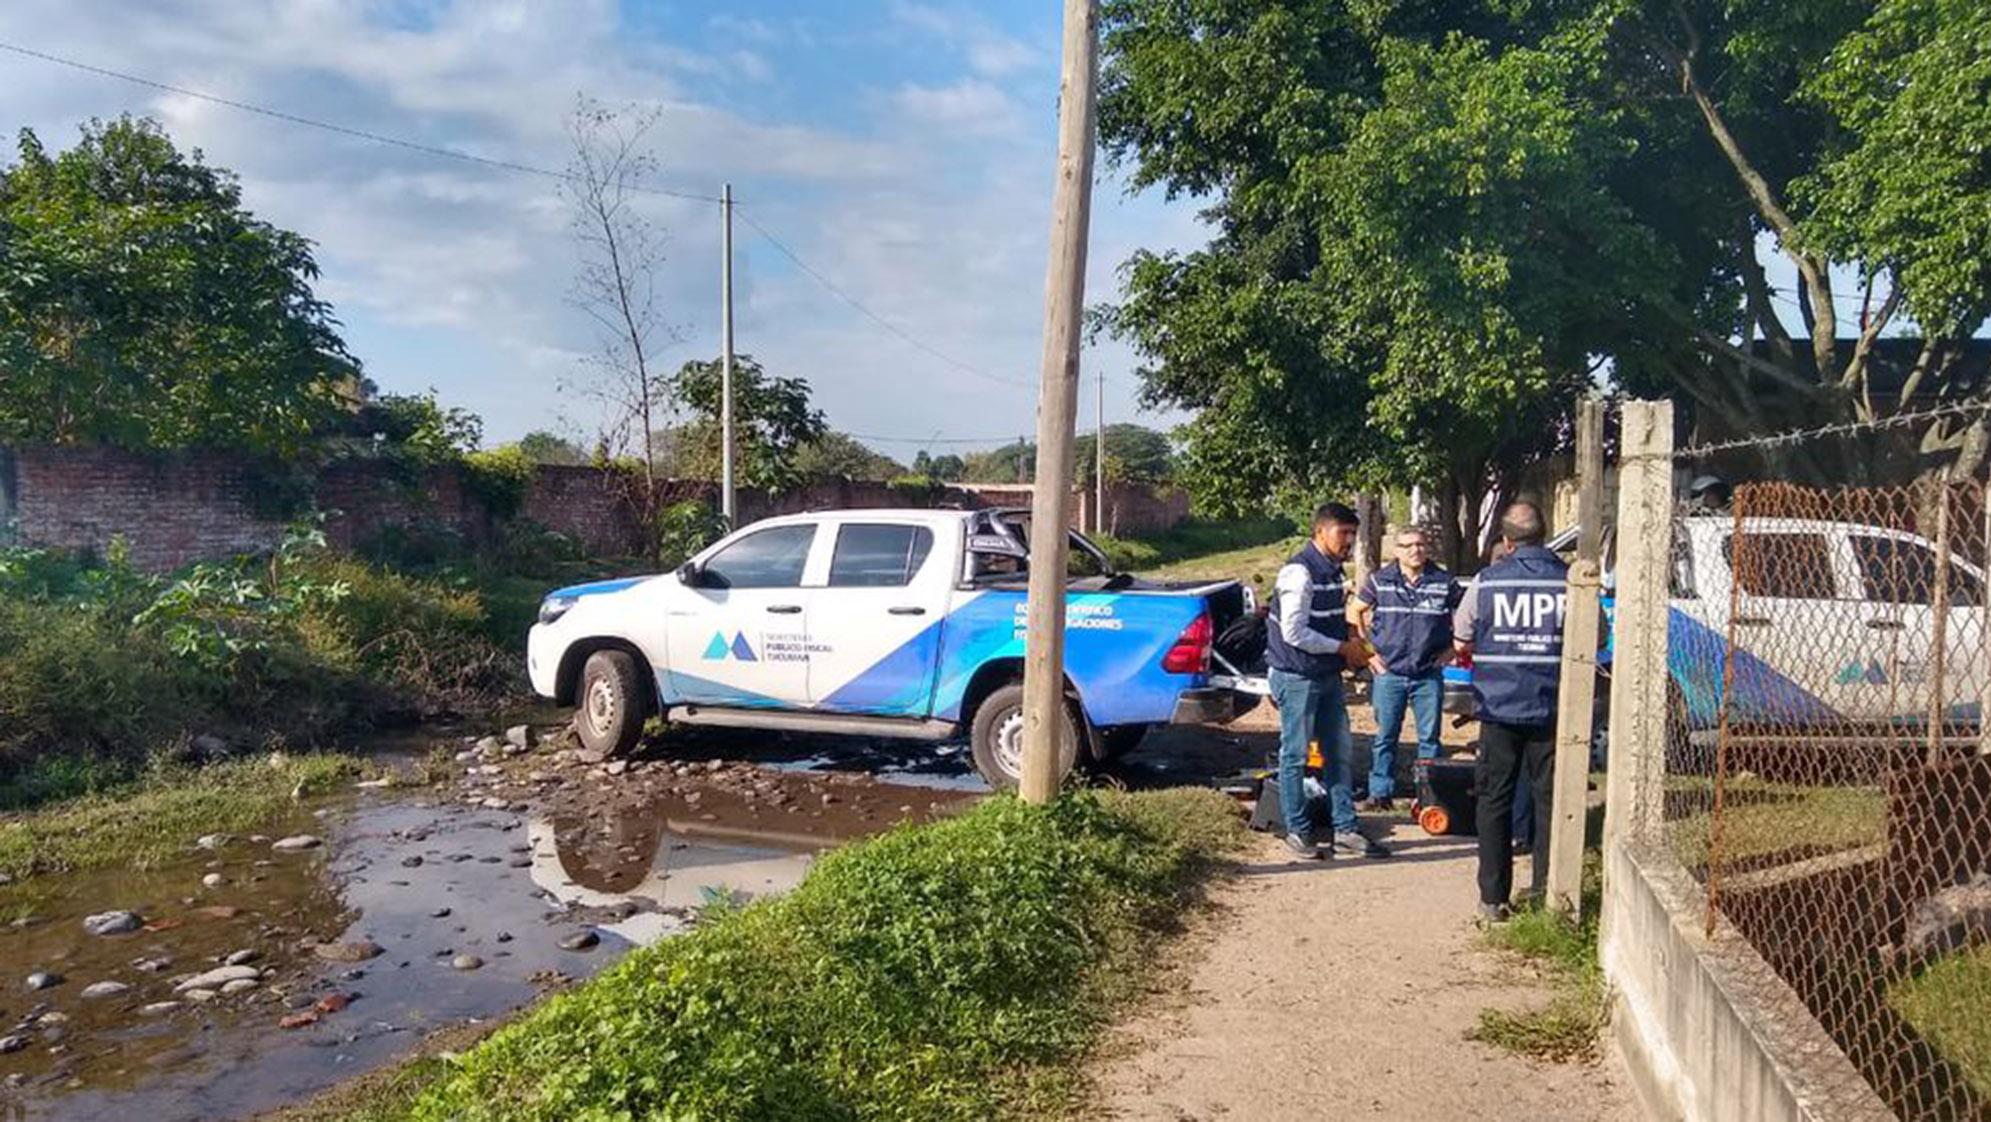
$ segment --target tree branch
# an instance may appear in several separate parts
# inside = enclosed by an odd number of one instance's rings
[[[1868,318],[1858,339],[1841,380],[1841,387],[1849,391],[1858,390],[1861,400],[1868,403],[1869,416],[1861,419],[1871,420],[1870,398],[1867,392],[1867,372],[1871,352],[1880,334],[1898,309],[1901,299],[1901,288],[1891,281],[1889,291],[1877,313]]]
[[[1796,223],[1784,209],[1766,178],[1755,168],[1697,75],[1694,62],[1700,46],[1700,36],[1683,6],[1676,1],[1672,8],[1688,40],[1687,49],[1672,51],[1681,76],[1682,89],[1694,100],[1715,142],[1734,169],[1756,209],[1777,236],[1784,252],[1793,262],[1807,285],[1807,301],[1812,320],[1811,342],[1819,383],[1828,385],[1834,378],[1836,363],[1836,318],[1827,263],[1800,249],[1801,240]]]
[[[1752,318],[1762,327],[1766,338],[1781,359],[1787,364],[1794,364],[1794,349],[1791,337],[1775,312],[1764,271],[1755,251],[1754,228],[1745,216],[1739,220],[1741,238],[1738,252],[1739,270],[1744,286],[1746,305]]]

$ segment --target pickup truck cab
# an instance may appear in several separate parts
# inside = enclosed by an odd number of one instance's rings
[[[1910,532],[1857,523],[1746,516],[1740,526],[1749,543],[1740,574],[1733,565],[1736,519],[1722,514],[1686,517],[1675,527],[1668,620],[1669,700],[1688,730],[1708,730],[1719,724],[1724,694],[1723,659],[1732,635],[1735,661],[1727,716],[1732,723],[1820,729],[1877,723],[1920,722],[1927,719],[1926,684],[1936,635],[1933,596],[1938,557],[1934,543]],[[1963,699],[1982,695],[1984,667],[1965,644],[1976,645],[1984,605],[1984,570],[1953,554],[1949,564],[1946,693]],[[1600,674],[1610,673],[1614,611],[1614,542],[1607,527],[1603,546],[1606,647],[1599,657]],[[1470,668],[1453,666],[1446,671],[1446,708],[1471,714]],[[1550,549],[1573,554],[1575,529],[1548,542]],[[1975,706],[1966,706],[1953,719],[1976,720]]]
[[[528,669],[536,693],[577,707],[576,728],[587,747],[609,753],[628,749],[653,714],[683,723],[934,740],[968,737],[977,770],[996,788],[1013,787],[1020,776],[1029,514],[1013,510],[951,511],[886,509],[827,512],[771,518],[739,529],[668,574],[565,587],[546,596],[528,641]],[[1211,676],[1211,648],[1217,632],[1249,610],[1245,589],[1235,581],[1167,586],[1115,572],[1096,545],[1073,533],[1066,636],[1068,718],[1060,768],[1126,751],[1156,722],[1226,722],[1256,702],[1255,694]]]

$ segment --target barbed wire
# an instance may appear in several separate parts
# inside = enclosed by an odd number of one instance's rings
[[[1950,416],[1982,415],[1991,412],[1991,399],[1951,404],[1917,412],[1899,414],[1867,421],[1850,422],[1804,430],[1791,430],[1783,433],[1696,445],[1676,450],[1672,455],[1676,459],[1700,458],[1720,452],[1749,448],[1787,446],[1822,438],[1900,427]]]

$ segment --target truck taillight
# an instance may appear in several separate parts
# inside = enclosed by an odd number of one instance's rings
[[[1199,674],[1208,672],[1214,632],[1212,620],[1207,613],[1199,613],[1180,634],[1163,658],[1162,667],[1167,673]]]

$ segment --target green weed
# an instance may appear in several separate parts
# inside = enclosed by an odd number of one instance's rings
[[[1589,1060],[1596,1058],[1599,1039],[1608,1019],[1607,991],[1598,953],[1598,918],[1601,901],[1601,865],[1596,851],[1586,852],[1581,921],[1538,906],[1521,909],[1509,922],[1490,928],[1485,937],[1490,945],[1540,965],[1553,989],[1547,1005],[1519,1012],[1485,1008],[1467,1037],[1521,1054],[1552,1061]]]
[[[639,951],[576,991],[557,996],[467,1054],[403,1114],[372,1115],[426,1120],[619,1118],[698,1119],[982,1119],[1039,1112],[1078,1086],[1054,1070],[1083,1052],[1148,958],[1143,950],[1177,910],[1196,875],[1238,842],[1237,812],[1222,796],[1206,792],[1130,796],[1076,793],[1045,809],[998,797],[955,819],[899,830],[823,857],[795,893],[727,912],[683,937]]]
[[[1981,945],[1952,953],[1910,978],[1892,985],[1886,999],[1911,1027],[1960,1071],[1977,1095],[1991,1101],[1991,1020],[1985,1013],[1991,1006],[1991,946]]]

